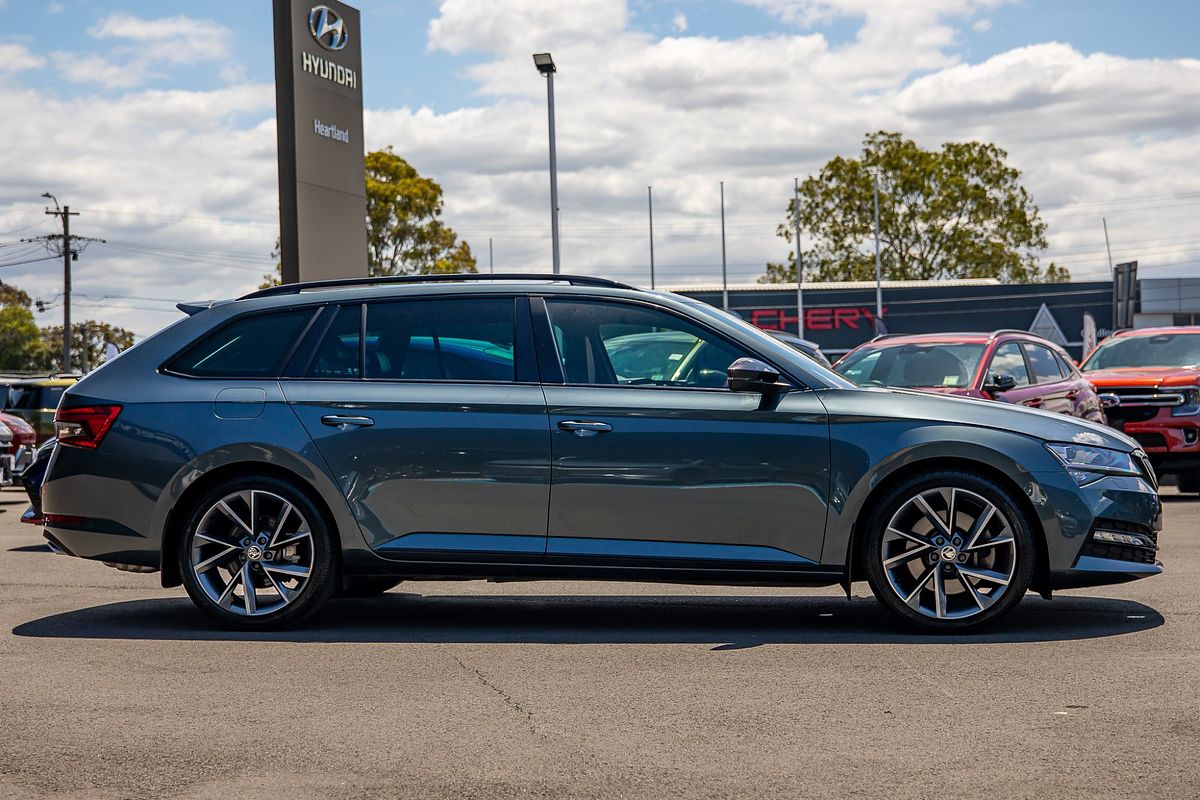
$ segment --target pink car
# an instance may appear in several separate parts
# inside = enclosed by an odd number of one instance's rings
[[[1044,409],[1104,423],[1105,417],[1099,396],[1065,351],[1053,342],[1024,331],[1004,330],[991,333],[949,333],[884,336],[859,346],[833,365],[836,371],[858,384],[908,388],[994,400]]]

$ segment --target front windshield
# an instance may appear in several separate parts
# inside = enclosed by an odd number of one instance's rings
[[[967,388],[970,384],[985,350],[985,344],[963,343],[924,344],[910,343],[860,350],[851,354],[834,368],[847,378],[859,384],[908,388]]]
[[[1151,335],[1114,337],[1101,344],[1093,353],[1081,368],[1085,371],[1133,367],[1187,367],[1200,365],[1200,333],[1166,333]]]

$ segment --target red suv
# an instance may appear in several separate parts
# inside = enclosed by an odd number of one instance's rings
[[[908,388],[996,400],[1054,411],[1102,423],[1106,419],[1097,392],[1075,366],[1067,353],[1054,343],[1026,331],[1003,330],[992,333],[952,333],[883,336],[859,346],[837,362],[833,369],[858,384]]]
[[[1107,410],[1110,422],[1143,445],[1157,473],[1176,474],[1180,491],[1200,492],[1200,326],[1132,330],[1120,332],[1106,339],[1089,355],[1082,368],[1087,377],[1100,391],[1120,398],[1120,404]]]

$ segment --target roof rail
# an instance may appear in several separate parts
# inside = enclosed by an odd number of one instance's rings
[[[502,274],[464,273],[440,273],[427,275],[384,276],[313,281],[279,285],[244,295],[238,300],[282,295],[299,294],[303,290],[378,285],[468,281],[542,281],[563,282],[571,285],[631,289],[636,287],[599,277],[540,273],[506,273]]]

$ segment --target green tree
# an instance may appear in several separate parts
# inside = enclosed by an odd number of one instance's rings
[[[0,284],[0,370],[11,371],[21,371],[37,369],[41,354],[40,333],[31,309],[32,301],[27,293],[9,284]]]
[[[410,164],[389,148],[371,152],[365,156],[369,268],[371,275],[390,275],[477,272],[476,263],[468,243],[459,240],[455,232],[440,220],[443,209],[442,188],[433,179],[422,177]]]
[[[1005,283],[1062,282],[1069,280],[1068,270],[1052,263],[1043,268],[1038,257],[1046,248],[1046,227],[1029,192],[1020,184],[1021,172],[1006,164],[1007,152],[991,143],[944,143],[940,150],[924,150],[898,133],[881,131],[867,135],[860,158],[836,157],[800,184],[799,225],[807,243],[802,252],[805,279],[829,281],[869,280],[875,277],[873,175],[878,172],[881,263],[883,279],[995,278]],[[762,283],[795,281],[795,251],[784,264],[769,263]],[[788,222],[779,226],[777,234],[792,243],[797,211],[794,199],[788,206]]]
[[[131,331],[105,323],[92,320],[72,323],[72,363],[66,371],[62,365],[62,343],[63,325],[43,327],[40,332],[41,344],[38,367],[50,372],[77,371],[91,370],[103,363],[106,345],[112,343],[122,351],[134,345],[135,336]]]
[[[459,240],[456,233],[442,222],[443,190],[437,182],[422,176],[390,147],[384,150],[372,151],[365,156],[369,276],[477,272],[476,261],[467,242]],[[268,288],[282,283],[282,264],[277,264],[273,273],[264,275],[260,288]],[[273,256],[278,258],[281,243],[277,240]]]

